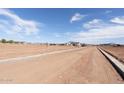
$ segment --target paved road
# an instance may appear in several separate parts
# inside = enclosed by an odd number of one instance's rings
[[[0,63],[0,83],[123,83],[121,78],[119,75],[105,57],[98,51],[96,47],[87,47],[81,49],[68,51],[64,52],[51,54],[43,56],[28,58],[29,59],[11,60],[10,62]]]

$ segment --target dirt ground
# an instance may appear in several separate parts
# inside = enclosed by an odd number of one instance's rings
[[[49,52],[58,50],[69,49],[74,48],[76,47],[70,46],[54,46],[40,45],[26,44],[1,44],[0,42],[0,59],[15,58],[15,57],[26,56],[38,54]]]
[[[36,58],[24,59],[19,60],[15,62],[11,61],[3,63],[0,63],[0,83],[11,83],[32,84],[57,84],[55,83],[64,84],[82,84],[89,83],[87,84],[96,83],[101,83],[99,84],[108,83],[124,83],[121,77],[120,76],[112,66],[109,62],[100,52],[96,47],[84,47],[77,50],[67,51],[68,52],[57,53],[49,55],[37,57]]]
[[[106,50],[115,56],[119,59],[123,60],[124,63],[124,46],[115,46],[117,47],[111,46],[103,46],[105,47],[101,47]]]

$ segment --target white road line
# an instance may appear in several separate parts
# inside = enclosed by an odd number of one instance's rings
[[[99,48],[111,61],[124,72],[124,64],[123,64],[115,58],[113,57],[112,56],[101,49]]]
[[[40,54],[28,56],[20,57],[13,58],[5,59],[0,60],[0,63],[10,62],[15,61],[24,60],[25,59],[26,60],[27,59],[39,57],[49,55],[60,53],[72,51],[79,50],[83,48],[77,48],[75,49],[70,49],[62,50],[51,52]]]

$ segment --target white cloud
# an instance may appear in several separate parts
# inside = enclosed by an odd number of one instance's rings
[[[121,17],[116,17],[110,20],[111,22],[120,24],[124,24],[124,16],[119,16]]]
[[[23,19],[11,11],[7,9],[0,9],[0,16],[3,16],[8,18],[6,19],[0,19],[0,29],[1,29],[7,33],[9,34],[12,33],[10,34],[14,33],[18,33],[28,35],[33,34],[37,34],[40,29],[41,28],[39,28],[41,24],[38,22],[30,20],[27,20]]]
[[[83,27],[87,29],[94,28],[99,28],[103,26],[104,24],[104,22],[100,19],[93,19],[93,20],[83,24]]]
[[[60,33],[54,33],[54,36],[58,38],[62,36],[61,35]]]
[[[79,14],[81,13],[75,13],[72,17],[70,21],[72,23],[76,21],[78,21],[82,19],[82,18],[86,16],[84,15]]]
[[[77,32],[70,34],[71,39],[74,40],[87,43],[91,41],[93,42],[91,43],[101,40],[108,40],[108,42],[110,38],[111,39],[124,38],[124,25],[109,23],[103,21],[99,19],[95,19],[91,21],[84,24],[83,27],[84,27],[83,30],[79,32]],[[86,31],[84,28],[87,28]]]
[[[80,38],[85,39],[98,39],[113,38],[117,38],[124,37],[124,26],[118,26],[120,25],[116,26],[112,26],[103,28],[105,27],[101,28],[93,29],[91,29],[87,31],[82,31],[77,33],[76,36],[73,37],[79,38],[82,39]]]
[[[113,12],[110,10],[108,10],[104,12],[107,14]]]

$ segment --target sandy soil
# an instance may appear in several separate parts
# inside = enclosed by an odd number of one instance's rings
[[[22,44],[1,44],[0,42],[0,59],[13,58],[22,56],[26,56],[38,54],[49,52],[53,51],[67,49],[74,48],[76,47],[70,46],[52,46],[42,45],[38,45],[24,44],[26,45]]]
[[[59,83],[63,84],[76,83],[124,83],[121,78],[112,66],[104,56],[98,51],[96,47],[84,47],[84,48],[77,50],[70,51],[62,53],[55,54],[43,56],[38,58],[33,58],[25,60],[20,60],[17,62],[1,63],[0,66],[0,83]]]
[[[115,56],[119,59],[123,60],[124,63],[124,47],[120,46],[116,47],[110,46],[103,46],[105,47],[101,47],[103,48]]]

